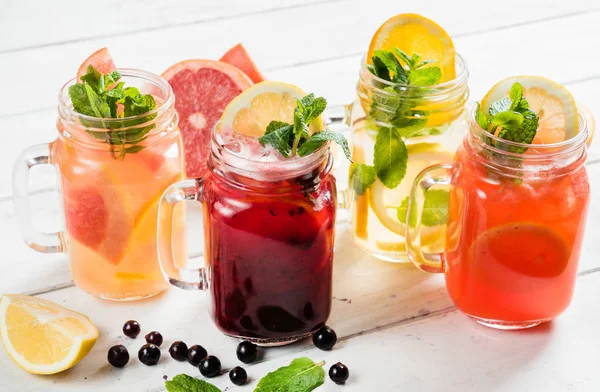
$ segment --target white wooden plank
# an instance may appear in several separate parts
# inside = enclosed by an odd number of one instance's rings
[[[574,299],[570,308],[554,322],[529,330],[518,332],[497,331],[480,326],[450,307],[428,316],[424,314],[410,321],[379,329],[378,319],[350,327],[352,320],[348,310],[357,304],[335,303],[331,324],[337,331],[341,342],[330,352],[319,351],[308,340],[286,347],[263,350],[264,356],[259,362],[249,365],[240,364],[234,354],[237,342],[220,334],[207,316],[203,294],[173,290],[157,298],[137,303],[112,303],[94,299],[73,288],[46,294],[43,297],[85,313],[95,322],[102,334],[91,353],[75,368],[62,374],[42,377],[27,374],[10,362],[5,352],[0,352],[0,368],[4,370],[0,382],[0,391],[79,391],[83,389],[98,391],[163,391],[163,375],[171,378],[180,373],[199,376],[198,370],[185,363],[179,363],[168,357],[168,347],[175,340],[204,345],[210,353],[220,358],[224,369],[242,365],[247,369],[252,382],[239,390],[251,389],[262,376],[300,356],[307,356],[317,361],[326,360],[327,367],[340,360],[351,369],[351,377],[343,389],[353,391],[378,390],[437,391],[444,390],[452,392],[473,391],[515,392],[541,390],[553,392],[596,391],[600,388],[600,378],[596,376],[596,363],[592,360],[600,349],[596,326],[600,320],[600,315],[596,310],[596,299],[600,292],[600,272],[579,277]],[[162,348],[162,357],[157,366],[147,367],[138,362],[135,354],[142,343],[141,336],[151,330],[159,330],[165,338]],[[130,350],[131,362],[123,369],[115,369],[106,363],[106,352],[113,344],[124,344]],[[122,323],[133,318],[140,322],[143,333],[134,341],[124,337],[121,331]],[[219,387],[234,390],[226,375],[210,380]],[[319,391],[340,391],[339,387],[327,380]],[[421,292],[421,304],[431,300],[429,293]],[[370,308],[364,311],[375,314]]]
[[[109,46],[118,66],[144,69],[159,73],[175,62],[191,58],[219,58],[224,51],[238,42],[244,42],[258,65],[265,70],[365,52],[373,32],[390,15],[401,12],[413,11],[425,14],[440,23],[453,35],[457,35],[457,48],[463,53],[476,56],[497,71],[491,75],[496,79],[511,73],[528,71],[549,74],[536,65],[544,58],[544,67],[552,69],[562,77],[569,78],[568,74],[589,75],[595,72],[593,56],[585,40],[574,38],[581,36],[592,37],[600,35],[596,13],[576,14],[592,7],[590,0],[578,0],[547,8],[542,0],[528,2],[510,0],[491,14],[484,3],[476,6],[469,0],[439,3],[436,7],[419,2],[408,8],[400,4],[392,6],[386,0],[376,0],[367,4],[357,1],[346,3],[325,3],[192,25],[177,26],[167,30],[151,31],[131,35],[110,37],[7,53],[0,55],[0,85],[9,87],[12,94],[0,96],[0,116],[12,115],[55,106],[56,92],[64,82],[73,77],[81,60],[100,47]],[[580,55],[579,67],[566,67],[551,54],[558,50],[567,53],[574,52]],[[44,77],[35,79],[35,95],[21,83],[40,73],[40,64],[43,64]],[[501,27],[528,20],[543,20],[535,24],[506,28]],[[298,40],[298,25],[289,21],[303,21],[302,38]],[[575,12],[576,16],[554,19],[568,12]],[[522,65],[529,57],[536,60],[526,66]],[[491,36],[483,37],[485,30],[492,30]],[[456,13],[461,9],[468,9],[469,13]],[[519,45],[524,39],[532,45]],[[500,61],[507,58],[518,59],[514,61]],[[464,36],[470,32],[475,32],[475,36]],[[372,11],[386,9],[385,13]],[[516,17],[514,8],[520,9]],[[344,17],[337,17],[342,10]]]
[[[119,35],[134,34],[144,31],[154,31],[167,29],[173,26],[195,24],[234,18],[241,15],[270,12],[275,9],[289,9],[313,3],[321,3],[328,0],[263,0],[242,1],[238,0],[210,1],[180,0],[176,2],[156,0],[146,1],[123,1],[115,0],[103,1],[101,6],[94,6],[91,2],[72,0],[63,0],[55,2],[41,2],[33,0],[12,1],[8,7],[3,7],[3,11],[0,15],[0,37],[18,37],[18,39],[0,39],[0,53],[20,50],[27,48],[51,45],[59,45],[69,42]]]

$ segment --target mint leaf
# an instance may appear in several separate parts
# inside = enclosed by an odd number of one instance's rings
[[[110,118],[111,112],[107,102],[101,99],[100,97],[89,84],[84,84],[85,92],[86,93],[91,111],[94,113],[93,116],[101,119],[104,118]]]
[[[437,189],[430,189],[425,194],[425,198],[423,206],[423,210],[421,218],[421,222],[423,226],[430,227],[445,224],[447,220],[448,214],[449,192],[445,190]],[[406,219],[408,203],[408,196],[401,203],[397,210],[397,216],[399,221],[406,224]],[[416,225],[416,218],[415,214],[416,210],[413,209],[409,222],[410,226],[413,227]]]
[[[271,121],[268,125],[265,132],[265,136],[272,132],[274,132],[282,128],[292,127],[292,125],[281,121],[278,121],[274,120],[276,121]]]
[[[304,121],[309,124],[323,113],[324,110],[326,109],[327,103],[326,99],[322,97],[317,97],[312,101],[310,105],[306,105],[304,116]]]
[[[291,145],[293,140],[293,127],[290,125],[286,125],[286,126],[274,129],[274,125],[271,131],[258,139],[262,146],[270,145],[274,147],[285,157],[289,157],[292,149]]]
[[[363,163],[353,163],[351,167],[351,171],[350,180],[354,191],[358,196],[363,195],[366,191],[374,182],[376,178],[375,167],[367,165]]]
[[[397,47],[393,49],[395,54],[409,67],[412,61],[411,57],[409,56],[404,52],[398,48]]]
[[[495,116],[497,114],[501,112],[510,111],[510,110],[512,103],[510,99],[511,98],[505,97],[491,104],[489,111],[489,115],[491,116]]]
[[[519,105],[523,96],[523,89],[520,83],[513,83],[510,90],[509,95],[511,102],[512,100],[509,110],[515,111]]]
[[[429,86],[433,85],[438,84],[441,79],[442,75],[440,68],[436,67],[431,67],[427,68],[423,68],[412,70],[410,71],[408,79],[409,84],[413,86]]]
[[[498,113],[491,118],[490,122],[495,126],[512,127],[513,129],[519,127],[523,122],[524,118],[522,114],[517,112],[508,111]]]
[[[95,113],[92,108],[89,101],[85,86],[82,84],[74,84],[69,87],[69,95],[75,111],[81,114],[88,116],[95,116]]]
[[[431,189],[426,192],[425,197],[422,216],[422,225],[429,227],[445,224],[448,216],[449,192],[445,190],[437,189]]]
[[[504,126],[497,136],[502,139],[524,144],[531,144],[531,143],[535,137],[539,122],[539,118],[537,114],[530,109],[527,109],[523,115],[523,120],[519,127]],[[509,146],[510,151],[520,153],[524,153],[528,148],[513,146]]]
[[[290,365],[280,368],[273,372],[269,373],[260,380],[253,392],[310,392],[324,383],[325,372],[322,368],[325,362],[316,363],[305,357],[293,359]]]
[[[388,81],[398,83],[407,83],[407,76],[404,69],[396,57],[392,52],[385,50],[375,50],[372,59],[376,72],[378,72],[377,76]]]
[[[387,188],[393,189],[400,184],[406,173],[408,154],[404,141],[400,137],[395,130],[385,127],[380,127],[376,139],[374,150],[374,166],[378,177]]]
[[[166,381],[165,386],[168,392],[222,392],[217,387],[205,381],[194,378],[185,374],[179,374],[172,379],[174,380]]]
[[[488,125],[488,120],[487,118],[481,109],[480,103],[478,102],[476,107],[475,116],[476,121],[481,128],[485,130],[487,130],[489,123]]]
[[[344,153],[347,159],[351,161],[351,153],[346,139],[341,133],[332,131],[323,131],[315,133],[306,140],[302,144],[297,151],[299,156],[304,156],[308,155],[312,153],[321,147],[325,142],[330,140],[333,141],[342,147]]]

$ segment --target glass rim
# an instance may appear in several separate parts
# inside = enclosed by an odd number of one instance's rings
[[[369,72],[366,67],[367,65],[367,54],[364,54],[361,59],[361,72],[364,68],[369,74],[372,79],[384,85],[392,87],[399,87],[405,89],[411,89],[419,91],[442,90],[447,90],[452,88],[461,86],[467,84],[469,73],[467,64],[463,56],[457,52],[455,52],[455,64],[462,65],[462,71],[452,79],[438,84],[427,86],[411,86],[406,84],[390,82],[375,75]]]
[[[475,118],[477,105],[475,102],[469,111],[468,119],[469,125],[468,133],[482,142],[479,134],[482,134],[495,142],[504,145],[518,148],[533,149],[543,154],[550,154],[554,155],[563,153],[567,150],[572,149],[577,149],[584,145],[587,139],[588,133],[587,121],[581,110],[577,103],[577,114],[579,118],[579,131],[576,136],[560,142],[547,144],[526,144],[507,140],[500,138],[480,127]],[[533,158],[533,156],[522,157],[522,154],[514,153],[500,149],[491,145],[487,145],[490,148],[507,155],[513,155],[525,158]]]
[[[69,80],[61,87],[58,94],[59,110],[59,114],[64,112],[68,119],[75,117],[81,120],[93,122],[101,121],[108,124],[117,124],[124,121],[132,121],[146,118],[150,116],[155,115],[152,121],[156,121],[163,112],[168,112],[169,108],[173,107],[175,99],[173,91],[170,85],[165,79],[158,75],[147,71],[133,68],[117,68],[116,70],[120,72],[122,77],[134,77],[146,80],[158,87],[165,95],[165,99],[158,104],[156,108],[151,111],[138,115],[119,118],[101,118],[82,114],[75,111],[69,104],[71,101],[68,91],[69,87],[78,82],[76,77]],[[114,129],[107,129],[108,132]],[[105,128],[96,128],[100,130]],[[139,123],[136,127],[140,127]]]
[[[288,175],[299,174],[312,169],[318,165],[331,154],[330,149],[331,141],[327,141],[318,149],[304,157],[286,158],[282,160],[272,161],[265,161],[258,159],[247,158],[239,155],[227,149],[218,139],[219,135],[218,128],[220,121],[217,121],[213,127],[211,133],[211,146],[210,148],[211,156],[223,164],[237,171],[252,174],[258,173],[265,174],[269,174],[269,170],[265,171],[265,167],[275,167],[280,170],[273,171],[273,175]],[[236,161],[240,163],[248,163],[251,165],[235,165],[230,161]]]

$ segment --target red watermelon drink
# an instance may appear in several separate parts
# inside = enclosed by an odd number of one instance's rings
[[[161,221],[178,201],[195,199],[203,204],[206,269],[194,270],[180,268],[172,259],[170,249],[159,250],[160,260],[170,282],[178,287],[208,289],[211,293],[211,314],[216,324],[225,334],[265,345],[287,344],[307,336],[325,324],[331,310],[333,253],[336,204],[335,178],[330,174],[332,163],[329,140],[340,142],[348,150],[346,141],[339,134],[324,130],[320,116],[326,104],[324,99],[307,95],[295,86],[274,82],[262,82],[245,91],[227,107],[212,136],[208,175],[196,182],[187,180],[173,185],[163,196],[159,217]],[[184,276],[201,278],[195,281],[181,280]]]

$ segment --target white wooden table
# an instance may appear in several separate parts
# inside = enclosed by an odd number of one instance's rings
[[[72,285],[64,255],[41,255],[27,248],[19,238],[13,220],[11,196],[11,169],[18,152],[31,144],[55,139],[56,96],[61,84],[73,76],[81,60],[99,47],[108,46],[118,65],[161,73],[171,64],[189,58],[217,58],[235,43],[242,42],[269,79],[286,81],[327,97],[332,104],[352,101],[360,59],[375,29],[390,16],[404,12],[418,12],[431,18],[446,28],[469,65],[472,100],[479,99],[494,82],[513,74],[541,74],[563,83],[600,118],[600,76],[597,45],[600,40],[600,6],[596,0],[506,0],[499,2],[452,0],[402,2],[387,0],[180,0],[106,0],[100,3],[77,0],[0,0],[0,147],[0,293],[32,293],[89,315],[102,333],[93,351],[72,370],[53,376],[40,377],[27,374],[12,363],[4,351],[0,349],[0,391],[163,391],[164,378],[184,372],[199,377],[197,369],[170,359],[166,349],[174,339],[203,345],[222,360],[225,369],[236,366],[235,349],[237,342],[220,334],[209,319],[203,294],[172,290],[151,300],[135,303],[108,303],[89,296]],[[575,298],[569,310],[554,322],[523,332],[499,332],[474,324],[455,309],[446,294],[442,277],[424,274],[411,267],[377,261],[354,247],[344,227],[340,227],[336,245],[334,307],[330,322],[342,339],[331,353],[317,350],[308,342],[265,351],[264,357],[246,368],[254,385],[263,375],[301,355],[332,364],[340,360],[349,366],[352,376],[345,386],[337,386],[328,380],[318,391],[599,391],[600,340],[598,336],[600,281],[600,243],[596,237],[600,228],[600,141],[595,142],[587,162],[592,188],[592,199]],[[106,362],[106,349],[119,342],[129,347],[133,357],[142,343],[124,338],[120,330],[125,320],[136,318],[145,330],[158,329],[165,337],[163,357],[157,366],[147,367],[133,359],[125,369],[114,369]],[[61,226],[51,170],[39,170],[31,187],[36,227],[50,231]],[[251,392],[252,386],[234,387],[225,375],[211,381],[222,389]]]

